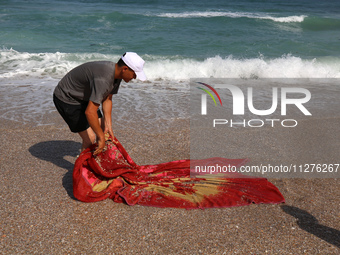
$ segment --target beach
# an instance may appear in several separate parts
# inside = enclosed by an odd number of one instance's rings
[[[339,184],[340,124],[339,80],[340,76],[340,30],[339,1],[326,0],[322,1],[251,1],[192,0],[182,1],[132,1],[42,0],[33,1],[15,0],[0,3],[0,197],[0,254],[295,254],[339,254],[340,244]],[[155,164],[184,159],[199,159],[207,157],[223,157],[231,159],[247,159],[243,174],[267,178],[280,190],[286,202],[282,204],[254,204],[239,207],[192,210],[135,206],[115,203],[111,200],[92,203],[79,202],[73,195],[72,172],[81,147],[81,138],[76,134],[72,134],[54,107],[52,99],[53,90],[63,76],[78,65],[92,61],[117,61],[125,52],[137,52],[145,61],[144,70],[148,79],[144,82],[134,80],[128,83],[122,82],[118,94],[113,96],[112,116],[114,133],[134,161],[139,165]],[[232,112],[234,96],[220,88],[209,79],[231,79],[253,81],[253,107],[261,112],[270,108],[273,100],[272,88],[279,86],[276,111],[269,115],[251,114],[247,88],[242,89],[244,114],[238,115]],[[282,112],[282,86],[308,89],[312,98],[301,105],[293,105],[288,100],[287,115]],[[283,166],[283,172],[249,172],[253,169]],[[207,118],[199,123],[193,121],[197,116],[202,118],[203,96],[207,99]],[[285,79],[285,84],[264,86],[261,79]],[[207,83],[216,89],[222,100],[220,104],[215,92],[195,81]],[[325,79],[332,82],[328,87],[322,82],[311,85],[310,80]],[[296,79],[308,79],[300,85],[295,83]],[[302,107],[311,112],[311,116],[301,111]],[[217,127],[213,128],[214,119],[219,119]],[[197,102],[193,110],[190,102]]]
[[[4,254],[39,254],[43,253],[56,254],[161,254],[339,254],[339,180],[327,178],[284,178],[270,179],[279,189],[286,200],[286,204],[264,204],[218,209],[192,210],[135,206],[114,203],[110,200],[94,203],[79,202],[74,198],[72,190],[72,170],[81,145],[79,137],[71,133],[51,104],[43,116],[40,125],[28,121],[23,124],[15,120],[1,119],[1,195],[1,218],[0,251]],[[126,127],[113,123],[115,134],[137,164],[156,164],[190,157],[190,131],[188,118],[173,119],[167,126],[158,126],[151,116],[131,123]],[[128,109],[130,103],[116,107],[118,113]],[[322,143],[323,138],[313,135],[310,140]],[[261,143],[264,137],[258,136],[257,141],[252,139],[252,144]],[[136,112],[128,111],[132,119],[136,116]],[[247,152],[256,149],[256,146],[250,146]],[[153,128],[147,129],[148,123],[153,123]],[[41,125],[45,121],[54,125]],[[230,140],[230,145],[238,142]],[[331,127],[338,129],[337,124]]]

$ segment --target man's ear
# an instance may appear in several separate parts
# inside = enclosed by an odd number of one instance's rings
[[[127,68],[127,66],[122,66],[119,68],[119,72],[121,76],[126,70]]]

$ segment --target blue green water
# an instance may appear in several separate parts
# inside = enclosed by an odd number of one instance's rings
[[[26,52],[64,52],[68,53],[81,52],[98,52],[106,54],[119,53],[125,50],[137,51],[142,54],[204,58],[217,55],[226,56],[231,54],[237,57],[257,57],[259,53],[269,57],[279,57],[284,54],[292,53],[297,56],[306,57],[325,56],[340,56],[340,49],[338,45],[340,38],[340,2],[336,1],[224,1],[135,1],[74,1],[15,1],[1,1],[1,32],[0,42],[4,47]]]
[[[115,102],[126,107],[132,107],[131,111],[124,108],[120,112],[118,124],[131,118],[129,114],[133,112],[148,119],[154,118],[158,126],[160,118],[175,119],[186,114],[180,110],[179,102],[185,102],[180,91],[188,91],[190,78],[239,78],[255,77],[294,78],[304,77],[317,78],[340,78],[340,1],[328,0],[287,0],[283,1],[265,0],[196,0],[182,1],[151,0],[147,1],[127,0],[122,1],[104,0],[95,1],[85,0],[1,0],[0,5],[0,117],[23,122],[30,121],[44,123],[44,112],[55,111],[51,98],[52,89],[66,72],[83,62],[95,60],[108,60],[117,61],[125,51],[135,51],[145,59],[145,72],[149,80],[143,83],[135,81],[130,84],[124,84]]]
[[[171,80],[189,79],[193,77],[246,77],[250,76],[263,77],[273,76],[278,77],[340,77],[340,1],[325,0],[321,1],[308,0],[262,1],[251,0],[231,1],[219,0],[171,1],[161,0],[139,1],[135,0],[121,1],[104,0],[99,1],[77,0],[38,0],[34,1],[14,0],[2,0],[0,4],[0,77],[38,76],[59,78],[68,70],[78,64],[89,60],[108,59],[115,61],[126,51],[136,51],[147,61],[146,68],[150,80],[164,79]]]

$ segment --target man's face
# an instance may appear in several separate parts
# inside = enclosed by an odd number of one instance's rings
[[[136,79],[136,75],[134,71],[128,67],[126,65],[125,67],[124,65],[123,70],[122,76],[124,81],[127,82],[131,81],[132,79]]]

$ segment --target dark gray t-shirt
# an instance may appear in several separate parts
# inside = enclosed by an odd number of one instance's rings
[[[73,69],[61,79],[54,91],[55,96],[62,101],[69,104],[78,105],[84,102],[92,101],[93,102],[99,104],[110,94],[117,94],[122,79],[114,79],[115,69],[115,63],[108,61],[97,61],[85,63]]]

